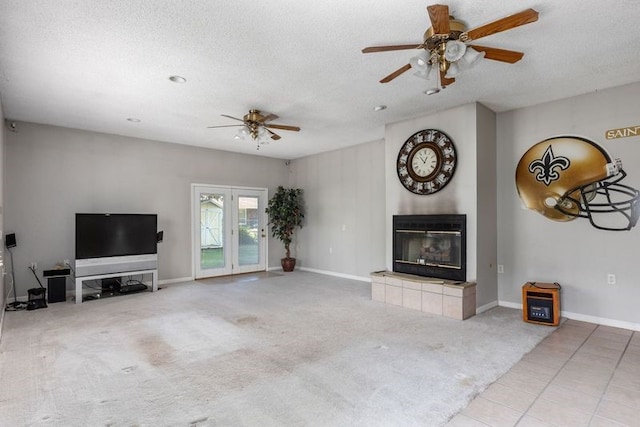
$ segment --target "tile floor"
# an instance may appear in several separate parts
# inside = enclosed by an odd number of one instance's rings
[[[567,320],[508,372],[473,400],[470,404],[448,423],[447,427],[502,426],[537,427],[557,426],[564,427],[582,426],[599,427],[640,426],[640,332],[598,325],[571,320]]]

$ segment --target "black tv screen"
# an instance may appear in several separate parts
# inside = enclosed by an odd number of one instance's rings
[[[106,257],[153,254],[157,254],[157,214],[94,214],[76,213],[76,248],[75,255],[76,259],[82,259]]]

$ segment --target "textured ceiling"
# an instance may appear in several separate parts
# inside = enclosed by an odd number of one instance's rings
[[[0,0],[0,93],[6,118],[289,159],[383,138],[385,124],[476,101],[498,112],[635,82],[640,79],[640,25],[640,0],[540,0],[536,1],[458,0],[447,2],[453,15],[472,28],[531,7],[541,13],[537,22],[481,39],[483,45],[526,52],[523,60],[513,65],[484,60],[438,95],[423,95],[430,83],[407,72],[386,85],[377,81],[406,63],[415,51],[399,51],[362,55],[361,48],[374,45],[419,43],[429,24],[425,1],[351,0],[328,0],[313,2],[294,0],[265,0],[257,2],[152,0],[140,1],[112,0]],[[255,143],[233,140],[237,128],[207,129],[207,126],[235,124],[220,114],[242,117],[251,107],[280,115],[277,123],[301,126],[301,132],[278,131],[282,138],[256,151]],[[167,78],[173,74],[186,77],[186,84],[171,83]],[[374,113],[373,106],[387,104],[387,110]],[[131,117],[140,119],[139,124],[125,120]]]

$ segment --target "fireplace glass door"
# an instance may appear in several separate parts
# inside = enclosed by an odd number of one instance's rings
[[[448,215],[393,215],[393,271],[415,275],[455,281],[466,281],[466,214],[450,214]]]
[[[435,266],[443,268],[461,269],[461,232],[457,231],[426,231],[404,230],[396,230],[396,238],[398,239],[400,250],[398,254],[399,258],[395,262],[423,265]]]

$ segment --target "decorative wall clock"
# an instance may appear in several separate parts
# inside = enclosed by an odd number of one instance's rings
[[[453,142],[449,136],[443,132],[435,129],[426,129],[415,133],[406,140],[399,152],[397,160],[397,171],[399,179],[403,186],[413,193],[423,195],[436,193],[445,187],[452,179],[456,166],[456,152]]]

